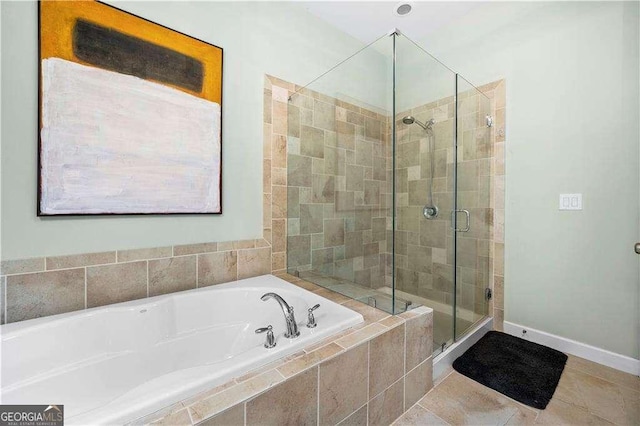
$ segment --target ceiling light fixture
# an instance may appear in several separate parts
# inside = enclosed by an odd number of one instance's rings
[[[394,12],[397,16],[403,17],[408,15],[412,10],[412,5],[409,3],[404,2],[399,4],[398,3],[395,7]]]

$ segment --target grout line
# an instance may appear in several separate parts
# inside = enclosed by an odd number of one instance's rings
[[[367,403],[366,406],[367,415],[366,416],[366,422],[367,426],[369,426],[369,403]]]
[[[84,269],[84,308],[87,309],[88,309],[88,303],[87,298],[88,300],[87,291],[87,278],[88,272],[86,267],[82,269]]]
[[[8,311],[7,298],[8,288],[8,281],[6,277],[4,277],[4,294],[2,295],[4,304],[3,308],[4,314],[4,318],[3,324],[7,324],[8,323],[7,319],[9,318],[7,317]]]
[[[370,342],[369,340],[367,343],[367,404],[369,403],[370,399],[370,345],[371,347]],[[367,414],[367,418],[368,420],[368,416]]]
[[[149,297],[149,285],[150,287],[149,278],[149,262],[147,259],[146,264],[146,274],[147,292],[147,297]]]
[[[193,419],[191,412],[188,407],[185,407],[185,408],[187,411],[188,416],[190,420],[191,425],[195,425],[196,424]]]
[[[196,256],[196,284],[195,288],[199,288],[199,257],[200,257],[197,253]]]
[[[317,425],[320,425],[320,365],[322,364],[318,364],[317,369],[317,420]]]

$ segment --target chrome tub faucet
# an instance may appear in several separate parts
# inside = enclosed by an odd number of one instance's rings
[[[300,333],[295,319],[293,307],[288,304],[282,297],[275,293],[270,292],[263,295],[261,298],[262,302],[272,298],[276,300],[279,304],[283,312],[285,319],[287,327],[287,331],[284,337],[292,339],[298,337]]]

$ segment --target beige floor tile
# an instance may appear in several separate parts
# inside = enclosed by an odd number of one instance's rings
[[[449,424],[434,414],[419,405],[415,405],[402,416],[393,423],[393,426],[425,426],[429,425],[440,426],[445,426]]]
[[[569,354],[569,358],[567,364],[567,368],[578,370],[583,372],[603,379],[621,386],[623,386],[640,392],[640,377],[636,376],[581,358]]]
[[[558,386],[553,396],[553,399],[558,399],[583,409],[587,408],[586,403],[578,386],[578,384],[581,379],[581,373],[571,369],[565,368],[560,379]]]
[[[427,394],[418,404],[437,415],[450,424],[461,425],[504,425],[516,414],[524,418],[530,418],[532,414],[526,411],[535,412],[480,384],[455,372],[445,379],[432,391]]]
[[[537,418],[539,412],[533,408],[525,407],[525,409],[519,410],[507,421],[506,425],[511,426],[515,426],[534,425]]]
[[[626,418],[627,424],[640,424],[640,393],[631,390],[623,387],[621,387],[620,390],[622,394],[624,403],[624,407]]]
[[[587,411],[566,403],[560,400],[552,400],[549,404],[546,409],[541,411],[536,420],[536,424],[549,425],[610,425],[611,423],[592,414]]]
[[[624,397],[621,391],[622,387],[597,377],[577,371],[570,370],[566,373],[574,377],[574,388],[590,413],[607,420],[613,423],[623,425],[628,424],[626,414]],[[640,423],[640,419],[636,419],[636,423]],[[629,392],[635,393],[634,391],[629,389]]]

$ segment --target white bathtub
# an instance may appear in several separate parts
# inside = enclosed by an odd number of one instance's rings
[[[121,424],[136,419],[225,382],[250,370],[300,350],[306,346],[363,321],[362,315],[271,275],[267,275],[226,284],[15,323],[2,326],[1,371],[3,404],[65,404],[65,424]],[[260,301],[265,292],[276,292],[294,307],[301,337],[294,339],[284,339],[285,321],[281,308],[275,300]],[[264,348],[265,334],[255,334],[254,329],[272,324],[278,345],[271,349]],[[306,328],[307,309],[317,303],[322,305],[315,313],[317,328]]]

